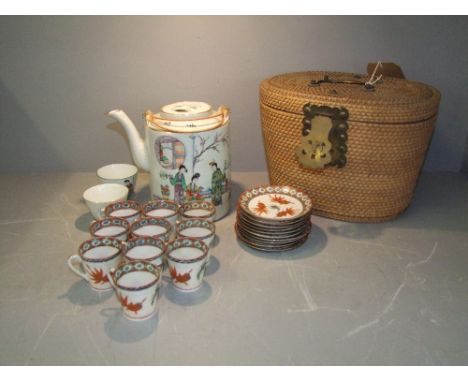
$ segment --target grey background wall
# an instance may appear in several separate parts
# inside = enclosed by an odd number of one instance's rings
[[[467,176],[468,176],[468,137],[466,141],[465,147],[462,164],[461,172]]]
[[[232,108],[232,155],[234,170],[266,170],[260,127],[258,101],[258,84],[262,79],[278,73],[307,70],[329,70],[363,72],[368,62],[378,60],[399,62],[408,78],[435,85],[443,95],[438,125],[425,165],[426,170],[442,170],[459,171],[462,165],[468,126],[465,115],[468,108],[468,17],[331,17],[315,16],[281,17],[0,17],[0,172],[67,171],[91,171],[104,164],[131,161],[128,145],[117,126],[103,112],[113,108],[124,108],[142,132],[142,112],[146,109],[158,110],[162,105],[179,100],[204,100],[214,105],[227,104]]]

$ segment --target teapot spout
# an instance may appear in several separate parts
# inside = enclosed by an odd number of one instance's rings
[[[120,123],[124,128],[128,138],[133,159],[136,165],[141,169],[145,171],[149,171],[149,163],[147,154],[144,142],[141,138],[135,126],[128,116],[123,110],[116,109],[108,112],[106,114]]]

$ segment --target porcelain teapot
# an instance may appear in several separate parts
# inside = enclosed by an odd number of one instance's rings
[[[215,221],[228,214],[230,202],[230,183],[229,116],[229,109],[222,105],[215,111],[209,104],[202,102],[183,101],[163,106],[158,114],[149,110],[144,113],[145,127],[145,141],[141,139],[135,126],[124,111],[116,109],[108,112],[107,115],[120,122],[127,134],[133,158],[136,165],[143,170],[150,172],[150,186],[152,198],[157,199],[172,200],[179,204],[191,201],[211,201],[216,207]]]

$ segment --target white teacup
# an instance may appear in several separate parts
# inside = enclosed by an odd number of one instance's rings
[[[84,242],[80,245],[78,255],[72,255],[68,260],[68,266],[73,272],[87,281],[94,290],[101,291],[112,289],[109,279],[108,274],[111,268],[116,267],[121,260],[121,255],[123,244],[120,240],[109,238],[94,238]],[[75,262],[82,266],[75,266]]]
[[[168,221],[171,225],[173,229],[171,240],[175,238],[175,232],[178,215],[179,208],[178,204],[172,201],[160,200],[153,200],[146,203],[142,206],[142,213],[145,217],[152,218],[164,219]]]
[[[135,237],[128,240],[125,245],[123,252],[124,258],[129,261],[146,261],[162,269],[164,268],[164,260],[166,249],[166,245],[163,240],[147,236],[145,237]]]
[[[141,206],[138,202],[131,200],[126,200],[128,201],[117,202],[109,204],[104,210],[104,215],[107,217],[118,217],[127,220],[131,224],[140,217]]]
[[[180,210],[180,216],[182,220],[187,219],[191,219],[196,218],[201,219],[205,219],[212,222],[216,213],[216,208],[213,203],[205,201],[201,202],[195,201],[191,201],[193,202],[188,202],[181,205]]]
[[[213,240],[215,236],[215,225],[214,223],[204,219],[186,219],[178,223],[176,228],[177,238],[184,238],[197,239],[203,241],[208,248],[208,262],[211,255],[211,247]]]
[[[123,201],[127,200],[129,191],[128,188],[120,184],[101,184],[88,188],[83,194],[83,198],[90,211],[96,220],[104,217],[104,210],[107,205],[119,201]]]
[[[127,220],[121,218],[113,217],[111,218],[105,218],[94,221],[90,224],[89,229],[91,236],[99,238],[108,237],[118,239],[123,241],[127,239],[128,237],[130,225]]]
[[[118,299],[123,309],[124,316],[129,319],[134,320],[143,320],[151,317],[157,312],[159,295],[161,286],[161,269],[146,261],[133,261],[131,262],[122,263],[115,269],[111,269],[109,275],[110,282],[114,288]]]
[[[128,164],[111,164],[106,166],[102,167],[97,170],[97,176],[100,183],[115,183],[123,185],[127,187],[130,193],[134,191],[135,184],[136,184],[138,169],[134,165]]]
[[[173,230],[172,226],[166,219],[148,218],[140,218],[131,224],[130,229],[130,233],[131,237],[140,237],[149,236],[153,238],[157,238],[162,240],[165,242],[169,241],[172,235]]]
[[[202,286],[203,280],[208,262],[208,248],[202,241],[186,238],[181,238],[167,243],[167,255],[169,270],[172,280],[173,286],[177,289],[186,292],[196,291]]]

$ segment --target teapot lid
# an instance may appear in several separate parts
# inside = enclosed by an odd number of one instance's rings
[[[150,111],[145,112],[145,118],[150,128],[157,130],[161,130],[180,133],[189,133],[200,132],[215,129],[225,124],[229,119],[229,111],[227,107],[222,106],[217,110],[213,110],[209,103],[194,101],[182,101],[163,106],[158,114]]]
[[[187,119],[193,117],[201,117],[205,116],[208,117],[212,112],[212,108],[209,104],[204,102],[190,101],[182,101],[163,106],[160,113],[162,117],[177,119]]]

